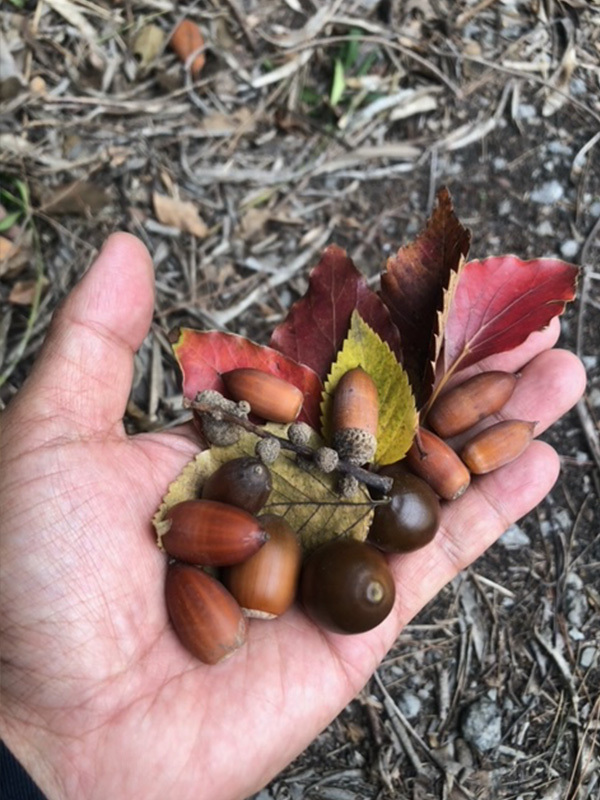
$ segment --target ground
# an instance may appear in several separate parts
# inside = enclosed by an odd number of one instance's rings
[[[189,5],[165,0],[98,2],[10,0],[2,6],[0,155],[3,252],[10,251],[0,263],[0,400],[4,405],[18,391],[42,342],[53,310],[89,264],[108,232],[124,228],[143,238],[155,260],[157,295],[153,326],[138,355],[127,421],[130,432],[174,426],[186,417],[167,333],[177,325],[230,330],[262,342],[306,286],[306,275],[326,243],[338,242],[374,281],[389,254],[417,233],[430,213],[438,186],[448,185],[459,217],[473,231],[471,258],[510,252],[523,257],[554,256],[582,266],[578,297],[563,316],[561,345],[583,357],[589,379],[584,401],[544,436],[561,454],[562,474],[549,496],[470,569],[456,579],[408,626],[366,689],[296,761],[255,799],[364,800],[442,798],[585,800],[600,792],[600,580],[600,454],[597,419],[600,412],[600,168],[600,9],[597,2],[566,0],[453,2],[442,0],[387,1],[219,0]],[[206,42],[206,65],[194,80],[166,43],[175,23],[186,15],[199,24]],[[193,203],[167,216],[157,194]]]

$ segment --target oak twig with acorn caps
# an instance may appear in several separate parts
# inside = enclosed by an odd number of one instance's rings
[[[278,442],[281,448],[293,452],[302,457],[313,460],[318,451],[307,445],[296,443],[265,430],[259,425],[253,423],[243,416],[237,416],[229,411],[222,408],[214,398],[219,393],[211,391],[210,396],[199,399],[206,393],[200,393],[195,400],[184,399],[184,406],[203,415],[211,415],[216,412],[221,422],[225,422],[243,429],[262,439],[273,439]],[[376,474],[343,459],[339,459],[335,470],[343,474],[349,474],[367,486],[383,494],[387,493],[393,484],[390,478]]]

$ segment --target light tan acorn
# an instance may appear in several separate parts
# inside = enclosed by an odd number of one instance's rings
[[[510,420],[497,423],[478,434],[465,444],[460,453],[462,459],[471,471],[475,474],[485,474],[511,462],[520,456],[525,450],[533,439],[533,433],[537,422],[533,422],[518,420]]]
[[[238,563],[248,558],[260,549],[268,539],[268,534],[263,530],[255,517],[242,509],[212,500],[187,500],[172,506],[165,515],[164,526],[165,531],[161,535],[161,543],[168,554],[177,559],[192,564],[201,564],[207,566],[226,566]]]
[[[254,556],[240,564],[231,567],[224,571],[224,582],[247,616],[266,619],[276,617],[284,613],[293,603],[296,593],[301,562],[301,548],[296,534],[284,518],[276,515],[269,514],[260,516],[258,520],[261,526],[269,534],[269,540]]]
[[[499,371],[488,371],[474,376],[440,396],[433,405],[427,417],[427,423],[441,438],[449,438],[467,430],[486,417],[499,411],[510,398],[519,378],[511,373]]]
[[[170,621],[180,641],[189,652],[205,664],[215,664],[230,656],[246,642],[247,623],[237,602],[222,584],[200,569],[188,565],[173,563],[168,566],[165,584],[165,600]]]
[[[468,469],[451,447],[433,433],[424,428],[420,427],[416,438],[406,456],[406,463],[412,472],[424,479],[439,496],[447,500],[457,499],[465,492],[470,483],[470,474]]]
[[[249,402],[252,413],[266,420],[282,423],[293,422],[299,415],[304,399],[303,393],[294,385],[269,373],[253,368],[239,368],[222,374],[221,377],[228,393],[236,400]]]
[[[378,391],[375,383],[368,373],[358,366],[346,372],[339,381],[334,392],[332,415],[333,447],[343,459],[359,466],[373,460],[377,447],[377,433],[379,413]]]

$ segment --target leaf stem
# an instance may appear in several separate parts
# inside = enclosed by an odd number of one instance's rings
[[[214,405],[184,398],[183,406],[199,413],[211,413],[218,410],[219,418],[230,423],[238,426],[260,438],[273,438],[277,440],[282,448],[293,452],[308,459],[312,460],[316,451],[306,445],[295,444],[284,438],[264,430],[261,426],[255,424],[244,418],[232,414],[220,408],[216,409]],[[338,472],[353,475],[362,483],[385,495],[390,491],[393,483],[391,478],[379,475],[363,468],[340,459],[336,468]]]

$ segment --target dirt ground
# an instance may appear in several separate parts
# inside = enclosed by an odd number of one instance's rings
[[[600,794],[600,445],[600,5],[578,0],[496,1],[386,0],[210,0],[206,2],[5,0],[2,6],[0,80],[0,202],[2,247],[0,265],[0,403],[5,404],[20,387],[42,342],[53,310],[87,267],[109,232],[125,228],[143,239],[155,259],[157,295],[153,327],[139,353],[126,424],[131,432],[167,428],[187,419],[167,334],[176,325],[229,330],[263,342],[306,286],[306,275],[326,243],[341,244],[364,272],[376,279],[389,254],[416,234],[431,210],[437,188],[448,185],[459,217],[473,231],[471,258],[510,252],[522,257],[555,256],[582,266],[578,298],[562,318],[561,345],[583,357],[589,380],[584,401],[543,437],[557,448],[563,465],[560,477],[547,499],[413,619],[366,688],[296,761],[254,800],[347,800],[500,798],[504,800],[591,800]],[[206,64],[195,80],[169,47],[168,36],[184,15],[198,23],[204,35]],[[193,204],[174,203],[167,214],[164,197]]]

